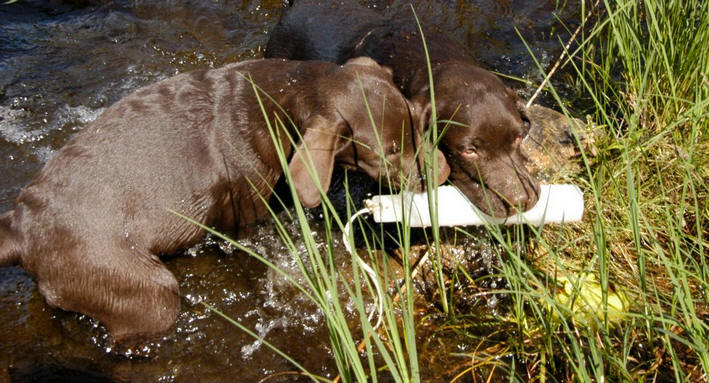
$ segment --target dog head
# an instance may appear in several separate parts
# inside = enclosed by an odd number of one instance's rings
[[[540,190],[538,182],[531,176],[525,166],[526,156],[521,152],[520,145],[530,128],[531,123],[524,106],[513,92],[502,83],[499,78],[490,72],[466,63],[449,63],[436,69],[434,84],[439,134],[444,131],[440,144],[451,169],[450,179],[475,205],[486,213],[500,217],[509,216],[516,210],[526,211],[537,202]],[[424,120],[430,123],[432,113],[427,86],[419,86],[420,92],[413,97],[414,102],[422,106]]]
[[[437,150],[431,154],[432,147],[421,138],[420,111],[414,109],[392,82],[391,71],[368,58],[360,57],[351,60],[319,80],[318,102],[327,106],[327,113],[311,115],[305,122],[301,141],[289,166],[300,199],[306,207],[314,207],[320,203],[320,191],[312,175],[316,175],[322,191],[327,191],[335,162],[361,169],[374,179],[386,182],[391,181],[393,188],[422,191],[425,184],[423,179],[428,171],[429,176],[436,174],[435,185],[442,184],[447,178],[450,171],[442,153]],[[430,171],[429,161],[434,155],[437,163],[436,172]],[[312,160],[313,169],[309,171],[307,156]]]

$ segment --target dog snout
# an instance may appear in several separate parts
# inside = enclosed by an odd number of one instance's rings
[[[539,183],[530,176],[526,174],[520,177],[520,186],[515,193],[508,197],[506,202],[508,203],[511,209],[515,210],[526,211],[535,206],[539,198],[540,190]]]

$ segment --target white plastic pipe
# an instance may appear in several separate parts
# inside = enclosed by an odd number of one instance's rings
[[[505,218],[493,217],[484,213],[474,205],[454,186],[442,186],[437,188],[438,226],[456,226],[494,224],[503,224],[508,225],[525,223],[535,226],[550,223],[564,223],[580,221],[583,215],[584,205],[582,192],[577,186],[566,184],[556,184],[552,185],[540,185],[541,191],[538,203],[531,209],[521,214],[516,214]],[[401,194],[375,196],[364,202],[366,208],[372,215],[375,222],[401,222],[405,212],[407,220],[411,227],[431,227],[431,218],[429,210],[428,197],[426,193],[420,193],[402,192]]]

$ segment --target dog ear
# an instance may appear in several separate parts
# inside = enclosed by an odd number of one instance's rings
[[[525,104],[512,89],[506,87],[506,91],[509,97],[513,99],[515,103],[516,108],[519,114],[524,126],[523,127],[522,136],[526,137],[531,127],[531,120],[527,111],[527,108]]]
[[[531,128],[532,123],[528,113],[524,102],[518,99],[516,102],[517,109],[519,113],[524,125],[523,130],[523,137],[526,137],[529,132]]]
[[[410,101],[407,99],[406,101],[412,115],[413,119],[417,124],[416,129],[418,135],[419,133],[422,143],[428,126],[431,122],[431,106],[430,102],[426,102],[423,106],[420,101]],[[441,185],[450,176],[450,168],[444,154],[440,149],[436,148],[436,152],[438,164],[438,176],[437,185]]]
[[[302,141],[297,145],[289,164],[289,171],[297,193],[302,205],[309,208],[318,206],[321,202],[320,189],[325,193],[329,188],[336,155],[339,151],[339,143],[345,139],[342,135],[346,130],[346,123],[342,121],[335,123],[321,116],[314,116],[307,119],[303,127]]]
[[[431,122],[431,105],[430,101],[422,97],[423,98],[415,98],[411,100],[407,100],[407,104],[410,110],[414,121],[417,125],[416,126],[417,131],[421,134],[424,134],[427,130]]]

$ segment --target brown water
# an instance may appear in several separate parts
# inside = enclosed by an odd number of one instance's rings
[[[140,87],[181,72],[262,56],[268,33],[280,14],[279,0],[259,1],[164,1],[22,0],[12,5],[0,5],[0,211],[9,210],[19,191],[67,139],[119,98]],[[243,253],[224,251],[212,240],[165,261],[180,283],[184,308],[173,333],[135,349],[118,349],[108,340],[103,328],[90,318],[49,308],[38,294],[34,283],[19,267],[0,268],[0,381],[218,381],[257,381],[274,373],[294,370],[288,362],[197,303],[204,300],[260,334],[315,373],[334,378],[335,371],[321,314],[280,275]],[[464,41],[483,65],[501,72],[540,81],[536,68],[513,28],[518,27],[542,63],[548,65],[560,52],[556,31],[561,29],[552,12],[571,24],[579,8],[575,1],[557,10],[558,1],[476,1],[415,2],[422,22],[437,25]],[[299,278],[295,262],[278,240],[273,225],[267,222],[242,242],[265,255],[295,278]],[[469,265],[477,275],[491,272],[493,254],[482,250],[478,241],[470,240],[463,247],[468,258],[480,260]],[[384,12],[409,7],[406,1],[366,1],[368,5]],[[338,263],[348,259],[337,242]],[[441,349],[424,344],[421,349],[439,353]],[[269,381],[295,381],[299,378],[283,377]],[[315,236],[322,236],[319,223],[315,223]],[[464,350],[462,344],[452,346],[450,350]],[[522,94],[530,94],[532,89],[522,88]]]

